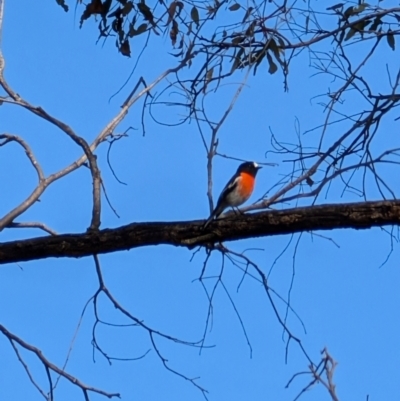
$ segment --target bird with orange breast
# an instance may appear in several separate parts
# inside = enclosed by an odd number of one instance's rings
[[[256,162],[244,162],[238,167],[237,171],[224,188],[218,200],[217,205],[202,228],[206,228],[214,218],[217,218],[227,207],[238,207],[248,200],[252,193],[255,185],[255,178],[259,169],[261,168]]]

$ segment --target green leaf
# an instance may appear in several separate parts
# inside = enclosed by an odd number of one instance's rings
[[[240,4],[238,3],[234,3],[233,5],[229,7],[229,10],[232,11],[238,11],[236,10],[240,9]]]
[[[375,18],[373,23],[370,28],[371,31],[376,31],[378,27],[378,26],[382,24],[381,17],[379,16]]]
[[[128,40],[125,40],[121,45],[119,49],[122,55],[123,54],[125,56],[130,57],[131,52],[130,49],[130,45]]]
[[[144,2],[136,3],[139,10],[143,16],[145,20],[149,21],[153,26],[155,26],[154,19],[154,17],[150,9]]]
[[[267,52],[266,55],[268,60],[269,66],[268,72],[271,74],[274,74],[278,69],[278,67],[274,62],[271,55]]]
[[[137,34],[140,34],[146,31],[147,29],[147,25],[148,24],[144,23],[140,25],[137,30]]]
[[[122,12],[123,15],[125,16],[129,14],[131,12],[134,7],[133,3],[132,1],[128,1],[124,6]]]
[[[355,15],[359,14],[364,11],[368,6],[369,8],[369,4],[367,3],[362,3],[360,4],[356,7],[353,8],[353,11],[351,15]]]
[[[206,92],[207,88],[208,85],[212,78],[213,74],[213,69],[215,68],[211,68],[211,69],[207,71],[205,79],[205,84],[203,90],[204,94]]]
[[[69,9],[67,5],[65,4],[65,0],[56,0],[57,4],[61,6],[64,10],[66,12],[68,12]]]
[[[351,16],[353,11],[353,8],[355,7],[351,6],[349,7],[345,10],[343,15],[344,15],[345,18],[347,18]]]
[[[368,3],[362,3],[357,6],[351,6],[346,9],[344,13],[344,17],[347,18],[351,16],[357,15],[363,12],[369,5]]]
[[[234,61],[232,65],[230,73],[232,74],[241,64],[242,64],[241,59],[242,54],[243,56],[244,50],[245,49],[241,48],[240,49],[237,54],[237,55],[234,56]]]
[[[346,41],[350,39],[350,38],[354,36],[357,31],[358,30],[353,29],[355,28],[350,28],[347,33],[344,39],[344,41]]]
[[[237,69],[240,63],[240,59],[236,56],[234,59],[234,61],[231,68],[230,73],[231,74]]]
[[[395,38],[393,33],[390,29],[387,33],[386,38],[387,36],[387,41],[389,45],[394,52],[395,48]]]
[[[183,50],[180,51],[180,52],[176,54],[170,53],[169,54],[175,57],[181,57],[183,54]]]
[[[170,5],[168,9],[168,16],[167,25],[169,25],[172,21],[174,19],[176,10],[177,4],[174,0]]]
[[[245,33],[245,35],[249,37],[253,37],[254,35],[254,30],[256,26],[257,22],[256,21],[252,21],[252,22],[247,29]]]
[[[177,15],[178,17],[180,14],[180,13],[184,7],[184,6],[183,2],[179,1],[176,2],[178,10]]]
[[[214,68],[212,67],[211,69],[207,71],[206,78],[206,83],[207,83],[212,79],[213,73]]]
[[[82,27],[83,22],[91,17],[92,15],[101,14],[104,12],[104,8],[102,3],[101,0],[92,0],[91,3],[87,4],[86,7],[81,16],[80,23],[80,27]]]
[[[147,30],[148,25],[146,23],[142,23],[137,29],[135,35],[139,35],[143,33]]]
[[[113,0],[104,0],[104,3],[102,5],[102,10],[101,15],[105,18],[110,9],[112,1]],[[100,2],[101,4],[101,1]]]
[[[170,38],[173,46],[175,46],[177,38],[177,36],[179,32],[179,28],[178,24],[175,19],[172,22],[172,26],[170,30]]]
[[[107,18],[110,18],[115,17],[120,18],[122,13],[122,9],[123,8],[119,7],[114,10],[114,11],[107,15]]]
[[[280,60],[280,50],[276,43],[276,42],[272,37],[269,41],[268,48],[272,50],[276,59]]]
[[[199,14],[198,10],[194,5],[193,8],[191,10],[191,15],[190,13],[193,22],[195,23],[198,28],[199,26]]]
[[[182,34],[181,37],[181,38],[179,42],[178,49],[183,49],[184,42],[184,38]]]
[[[265,56],[265,52],[268,50],[264,48],[262,49],[256,53],[256,54],[253,61],[254,65],[253,75],[256,75],[257,69],[260,64],[264,58]]]
[[[279,36],[278,37],[278,41],[281,48],[282,49],[280,49],[283,53],[284,51],[285,44],[283,39]]]
[[[245,39],[245,38],[241,36],[238,36],[234,38],[233,37],[232,42],[233,44],[237,44],[242,43]]]
[[[112,25],[111,25],[114,32],[119,33],[122,31],[122,25],[123,19],[121,18],[116,17],[112,22]]]
[[[136,29],[135,29],[133,24],[130,24],[130,28],[128,34],[129,37],[132,37],[137,36],[147,31],[148,25],[149,24],[143,23]]]
[[[358,32],[363,36],[363,32],[365,29],[365,28],[371,21],[365,20],[367,21],[361,21],[355,24],[348,30],[347,34],[344,39],[344,41],[346,41],[350,39],[352,37]]]

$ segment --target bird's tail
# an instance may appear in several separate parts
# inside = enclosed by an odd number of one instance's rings
[[[204,229],[207,228],[207,227],[211,222],[214,218],[215,214],[215,211],[213,211],[210,216],[205,223],[202,228]]]
[[[217,205],[215,209],[213,211],[210,216],[207,220],[203,226],[203,229],[205,229],[211,222],[214,218],[215,217],[217,218],[222,212],[224,209],[225,208],[221,205]]]

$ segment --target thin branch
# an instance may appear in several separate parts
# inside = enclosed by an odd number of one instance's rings
[[[35,169],[38,176],[39,183],[43,181],[45,178],[43,171],[40,164],[37,161],[30,146],[20,137],[16,135],[5,134],[1,134],[0,136],[0,140],[4,138],[4,142],[0,142],[0,147],[4,146],[5,145],[10,142],[16,142],[21,146],[23,147],[28,158],[34,169]]]
[[[15,222],[7,225],[6,228],[37,228],[42,230],[54,236],[58,235],[58,233],[43,223],[37,222]]]
[[[28,366],[23,359],[17,347],[14,342],[10,339],[9,338],[10,343],[13,348],[15,353],[16,353],[17,358],[22,365],[28,376],[31,382],[38,391],[44,398],[47,401],[48,401],[48,397],[35,380],[32,375]]]
[[[83,390],[92,392],[111,398],[115,397],[120,398],[120,393],[112,393],[106,392],[100,389],[86,385],[75,377],[69,374],[52,363],[44,356],[41,350],[29,344],[24,341],[19,337],[7,330],[4,326],[0,324],[0,331],[10,342],[14,342],[18,344],[23,348],[31,352],[41,361],[45,368],[53,371]]]

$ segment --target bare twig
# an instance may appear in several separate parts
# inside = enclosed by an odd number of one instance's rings
[[[203,387],[196,383],[197,378],[190,378],[174,369],[169,366],[168,361],[162,354],[155,342],[155,337],[160,337],[178,344],[199,348],[205,347],[201,340],[193,342],[185,341],[151,328],[141,320],[134,316],[118,302],[107,287],[105,283],[101,269],[99,257],[94,255],[95,264],[97,277],[99,282],[99,287],[95,294],[92,297],[96,319],[95,325],[92,330],[92,343],[95,349],[98,350],[111,364],[111,360],[127,360],[131,361],[140,359],[148,355],[149,349],[139,357],[135,358],[122,358],[110,357],[102,348],[98,343],[96,337],[96,329],[97,325],[100,321],[97,309],[97,300],[100,294],[104,294],[114,307],[118,311],[135,325],[145,330],[149,335],[151,344],[157,355],[166,369],[176,375],[188,381],[202,392],[203,396],[207,399],[206,395],[207,391]]]
[[[43,223],[37,222],[13,222],[6,226],[8,228],[38,228],[54,236],[58,235],[58,233]]]
[[[69,374],[52,363],[44,356],[41,350],[37,348],[32,345],[25,342],[19,337],[7,330],[4,326],[0,324],[0,331],[11,343],[16,343],[23,348],[33,353],[40,361],[44,365],[45,369],[53,371],[72,383],[74,385],[85,391],[95,393],[111,398],[115,397],[120,398],[120,394],[107,392],[97,388],[89,386],[85,384],[75,377]]]

